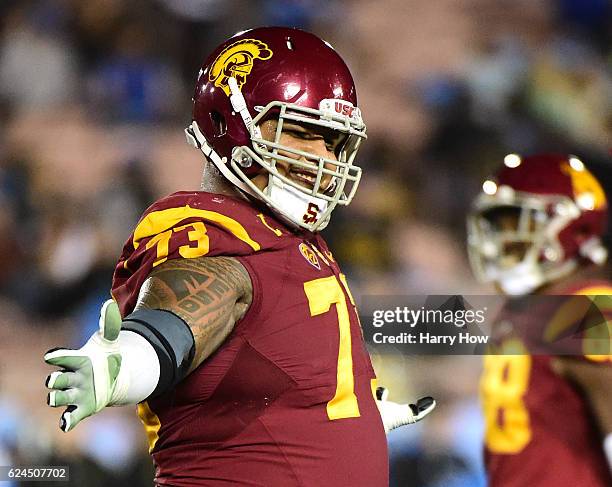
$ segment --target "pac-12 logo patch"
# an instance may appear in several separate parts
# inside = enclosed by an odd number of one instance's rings
[[[273,53],[264,42],[254,39],[244,39],[233,43],[225,48],[217,57],[213,63],[209,73],[209,79],[214,85],[223,89],[227,96],[231,94],[227,79],[231,77],[235,78],[240,89],[244,85],[256,59],[263,60],[267,60],[271,58]]]
[[[302,242],[299,246],[299,250],[302,255],[311,265],[319,270],[321,269],[318,259],[315,253],[309,246]]]

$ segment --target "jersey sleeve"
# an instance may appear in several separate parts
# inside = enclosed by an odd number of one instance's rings
[[[150,212],[143,217],[136,227],[130,242],[134,250],[127,259],[134,262],[140,259],[151,260],[153,268],[166,260],[180,257],[187,258],[193,258],[207,255],[211,256],[232,255],[247,255],[260,249],[260,245],[252,239],[244,226],[236,219],[217,211],[195,208],[185,205]]]
[[[135,304],[138,292],[145,279],[154,268],[169,260],[184,258],[190,259],[205,256],[233,256],[237,257],[249,255],[260,250],[262,246],[252,236],[244,220],[248,220],[251,215],[241,212],[241,206],[230,204],[212,206],[206,201],[175,197],[160,201],[147,210],[137,225],[133,233],[124,246],[122,254],[117,264],[113,278],[112,294],[119,304],[123,315],[130,312]]]

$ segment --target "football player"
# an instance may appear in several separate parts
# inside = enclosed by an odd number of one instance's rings
[[[52,373],[47,380],[50,406],[67,407],[61,417],[61,429],[68,432],[86,417],[112,405],[137,404],[156,468],[156,485],[188,486],[215,485],[305,486],[336,485],[374,487],[389,484],[385,430],[420,420],[436,406],[430,397],[411,405],[374,400],[375,375],[365,348],[355,306],[345,278],[318,231],[326,227],[335,208],[351,203],[362,173],[353,160],[366,135],[351,73],[331,45],[304,31],[285,28],[260,28],[236,34],[213,51],[199,72],[193,99],[193,121],[186,131],[188,142],[206,156],[201,191],[179,192],[157,201],[145,212],[122,251],[112,282],[112,299],[101,309],[100,330],[79,350],[60,349],[47,353],[44,360],[63,369]]]
[[[579,158],[569,155],[540,154],[527,157],[512,154],[507,156],[496,177],[485,182],[468,219],[468,246],[473,271],[482,281],[494,283],[498,291],[509,297],[493,326],[492,336],[499,354],[485,356],[481,388],[486,427],[485,456],[490,485],[494,487],[574,487],[603,487],[612,485],[612,409],[608,400],[612,393],[612,361],[609,323],[612,283],[602,278],[600,267],[606,261],[607,251],[602,242],[607,213],[606,197],[600,184]],[[577,309],[566,296],[591,295],[582,299],[598,306],[601,319],[589,330],[579,333],[580,349],[562,353],[553,347],[555,340],[569,331],[562,328],[573,323],[571,314]],[[533,337],[537,335],[537,342],[552,346],[536,354]],[[588,339],[592,332],[602,332],[594,343],[600,349],[594,350]],[[578,331],[570,326],[571,334]]]

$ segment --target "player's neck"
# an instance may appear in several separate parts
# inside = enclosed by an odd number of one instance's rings
[[[204,168],[200,189],[206,192],[218,194],[223,194],[237,198],[243,198],[243,195],[232,185],[227,181],[216,167],[211,163],[207,161]]]

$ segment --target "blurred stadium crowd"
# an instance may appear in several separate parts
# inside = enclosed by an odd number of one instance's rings
[[[71,464],[74,485],[150,485],[151,466],[135,413],[127,407],[88,421],[68,436],[57,431],[57,415],[45,408],[43,351],[63,338],[68,346],[79,346],[97,325],[98,308],[107,295],[116,258],[141,212],[158,197],[180,189],[198,189],[202,155],[185,145],[182,130],[190,120],[191,89],[204,54],[233,32],[256,25],[288,25],[306,28],[330,41],[346,59],[355,77],[370,139],[358,157],[365,174],[353,206],[337,212],[326,236],[352,282],[353,294],[431,294],[484,292],[470,276],[463,244],[465,213],[484,176],[509,152],[564,151],[577,154],[588,163],[607,188],[612,188],[612,2],[606,0],[257,0],[21,0],[0,2],[0,416],[0,464]],[[421,425],[390,435],[394,486],[484,486],[479,457],[480,429],[477,399],[478,357],[375,357],[375,366],[397,401],[422,391],[439,399],[439,411]]]

